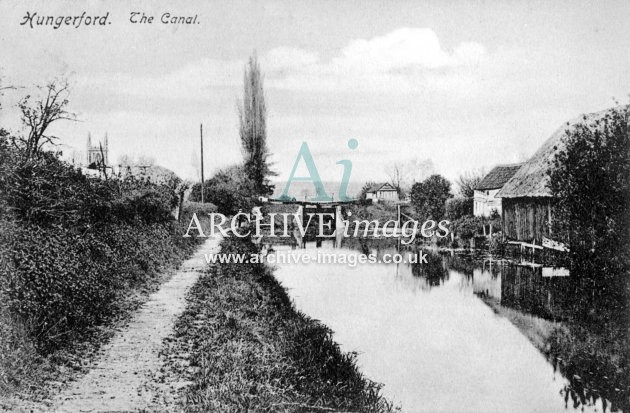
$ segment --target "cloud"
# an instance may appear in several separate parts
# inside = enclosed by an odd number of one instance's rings
[[[451,50],[444,49],[434,31],[428,28],[400,28],[384,35],[368,39],[353,39],[339,51],[338,55],[326,61],[321,60],[317,52],[293,47],[277,47],[262,55],[260,59],[268,88],[312,92],[366,91],[403,93],[430,90],[469,89],[475,85],[471,70],[488,60],[485,46],[474,42],[462,42]],[[171,99],[203,99],[211,89],[217,87],[240,88],[246,60],[223,60],[206,58],[188,64],[175,71],[161,75],[145,76],[134,74],[105,74],[80,78],[79,83],[93,90],[124,95]]]
[[[402,28],[382,36],[373,38],[369,40],[361,39],[351,41],[342,51],[342,56],[333,60],[332,64],[340,68],[356,71],[383,73],[402,68],[413,67],[432,69],[457,66],[477,59],[482,56],[485,51],[482,45],[474,43],[465,43],[460,45],[455,49],[455,53],[449,53],[442,49],[438,37],[430,28]]]
[[[451,84],[458,87],[474,85],[467,76],[474,68],[486,61],[487,55],[484,45],[473,42],[462,42],[451,51],[443,49],[435,32],[428,28],[401,28],[387,34],[369,39],[356,39],[351,41],[341,50],[339,55],[326,62],[319,60],[316,54],[304,50],[279,48],[270,51],[268,61],[281,61],[285,63],[281,71],[276,71],[272,65],[269,72],[270,86],[281,89],[316,91],[338,91],[343,90],[389,92],[404,92],[431,89],[444,90],[444,86]],[[294,64],[286,63],[294,58]]]

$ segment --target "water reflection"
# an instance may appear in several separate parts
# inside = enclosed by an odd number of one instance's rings
[[[497,312],[497,308],[508,308],[517,321],[521,317],[537,326],[534,316],[549,320],[566,320],[570,311],[570,277],[543,277],[542,267],[513,265],[484,256],[431,253],[423,265],[389,264],[365,264],[354,268],[333,264],[292,264],[279,266],[276,276],[288,289],[298,308],[329,325],[345,350],[358,352],[361,366],[368,376],[385,384],[385,394],[402,405],[403,411],[538,411],[547,412],[572,410],[591,411],[612,410],[606,399],[616,400],[612,409],[624,407],[622,394],[613,394],[616,383],[603,384],[598,376],[581,374],[580,366],[567,364],[569,351],[575,356],[575,345],[562,349],[561,337],[553,334],[538,350],[512,322]],[[376,254],[379,258],[397,251],[410,254],[390,239],[370,242],[348,238],[339,249],[337,240],[306,242],[303,249],[295,249],[289,253],[315,255],[317,250],[339,254]],[[598,370],[592,364],[587,370]],[[584,363],[579,356],[575,363]]]

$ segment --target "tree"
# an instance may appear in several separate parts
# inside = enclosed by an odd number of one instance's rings
[[[433,162],[429,159],[421,160],[417,158],[405,161],[396,161],[388,163],[385,167],[384,170],[389,179],[389,183],[397,189],[401,197],[410,191],[411,186],[416,182],[421,182],[434,173],[434,167]]]
[[[459,195],[465,198],[474,198],[474,191],[476,187],[483,178],[486,172],[482,169],[478,169],[476,170],[470,170],[465,172],[458,177],[456,181],[456,184],[458,188]]]
[[[411,201],[416,210],[419,214],[427,219],[440,220],[445,216],[445,201],[453,196],[450,191],[451,187],[451,183],[446,179],[440,175],[434,174],[422,182],[413,184],[411,191]]]
[[[27,136],[18,138],[13,140],[14,144],[22,149],[26,159],[29,159],[40,152],[44,144],[52,143],[59,138],[47,134],[47,129],[55,122],[59,120],[76,120],[76,115],[66,110],[68,104],[69,86],[67,80],[55,80],[50,82],[45,87],[39,86],[38,88],[40,96],[34,97],[30,95],[25,96],[17,105],[22,113],[21,119],[28,133]]]
[[[391,162],[386,166],[385,171],[389,178],[389,182],[393,187],[397,189],[399,196],[402,195],[403,187],[406,189],[407,183],[407,178],[406,174],[405,167],[401,162]]]
[[[236,214],[240,210],[248,211],[254,206],[254,184],[249,178],[243,165],[233,165],[220,170],[211,178],[205,181],[204,190],[204,197],[205,201],[216,205],[218,212],[228,215]],[[199,202],[201,199],[201,186],[198,182],[192,188],[190,196],[190,201]]]
[[[447,200],[445,204],[445,208],[446,216],[449,220],[453,220],[473,215],[474,202],[473,198],[455,197]]]
[[[244,76],[244,93],[242,102],[238,104],[240,128],[239,129],[243,155],[245,159],[244,168],[249,178],[254,184],[255,194],[267,196],[273,194],[273,186],[269,184],[269,176],[277,175],[271,171],[268,159],[270,155],[267,144],[266,117],[266,107],[263,89],[263,81],[257,58],[255,53],[249,60]]]
[[[586,116],[582,122],[569,128],[566,133],[564,149],[558,151],[549,172],[549,186],[556,201],[551,229],[555,236],[568,242],[575,275],[590,280],[594,296],[614,298],[615,304],[623,308],[627,303],[628,283],[630,268],[630,163],[629,106],[613,108],[597,120],[589,120]],[[594,303],[588,303],[591,309]]]

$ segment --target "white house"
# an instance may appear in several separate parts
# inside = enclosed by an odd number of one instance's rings
[[[398,190],[392,185],[388,183],[379,183],[371,186],[366,193],[366,199],[370,199],[373,203],[382,202],[395,202],[399,201]]]
[[[482,216],[489,217],[494,210],[500,215],[502,211],[501,198],[497,197],[497,193],[501,190],[507,181],[515,174],[522,164],[496,165],[476,186],[474,192],[474,203],[473,212],[474,216]]]

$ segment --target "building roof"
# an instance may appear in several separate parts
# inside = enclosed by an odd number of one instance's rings
[[[519,163],[517,164],[513,164],[497,165],[487,174],[484,177],[475,187],[476,190],[486,190],[497,189],[502,188],[507,181],[514,175],[523,164]]]
[[[378,183],[370,186],[368,190],[365,192],[391,191],[398,191],[391,184],[387,183]]]
[[[548,172],[552,165],[556,154],[560,151],[566,149],[566,143],[567,131],[574,129],[577,124],[584,123],[589,123],[605,117],[610,111],[610,109],[581,116],[572,120],[558,129],[538,150],[512,177],[503,187],[497,195],[497,197],[506,198],[529,197],[552,197],[551,192],[548,186],[549,180]]]

